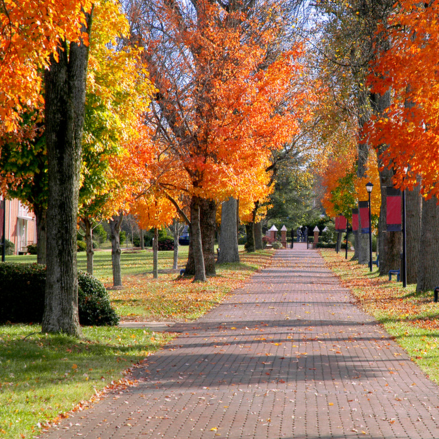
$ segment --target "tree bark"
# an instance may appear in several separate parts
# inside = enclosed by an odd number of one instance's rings
[[[406,232],[407,240],[406,246],[407,252],[407,283],[412,284],[417,283],[417,277],[419,254],[420,250],[421,232],[422,202],[422,198],[420,194],[420,188],[418,184],[412,191],[406,191],[406,224],[407,234]]]
[[[223,202],[221,216],[221,229],[219,246],[220,248],[218,263],[240,262],[239,261],[238,240],[236,230],[236,220],[237,200],[231,197],[227,201]]]
[[[359,243],[358,254],[358,263],[362,265],[366,265],[369,263],[370,253],[369,236],[370,235],[361,233],[361,227],[362,229],[361,220],[361,216],[359,213],[359,222],[358,239]]]
[[[254,224],[255,247],[256,250],[261,250],[263,249],[262,232],[262,223],[260,222]]]
[[[75,336],[81,336],[78,311],[78,289],[76,256],[77,252],[76,233],[83,128],[84,122],[85,98],[88,57],[88,45],[71,43],[69,48],[64,40],[57,52],[58,63],[52,55],[50,62],[50,68],[45,71],[45,129],[48,164],[48,171],[47,250],[47,271],[45,295],[45,306],[42,324],[42,333],[65,333]],[[86,14],[88,29],[83,29],[90,34],[91,14]]]
[[[379,232],[380,238],[379,242],[380,268],[380,275],[387,275],[390,270],[401,269],[402,236],[402,232],[387,232],[386,215],[387,217],[387,196],[386,189],[393,186],[392,178],[393,176],[393,171],[386,168],[380,171],[381,195],[381,203],[379,225]]]
[[[193,196],[191,202],[191,233],[192,253],[194,268],[194,281],[199,281],[206,282],[206,274],[205,270],[203,250],[201,229],[200,224],[200,207],[201,201],[199,197]]]
[[[44,265],[46,264],[46,255],[47,227],[47,210],[42,206],[35,204],[34,203],[33,208],[36,217],[37,235],[37,263]]]
[[[341,232],[337,232],[336,248],[336,252],[339,253],[341,249],[342,239],[342,234]]]
[[[153,278],[156,279],[158,278],[158,243],[159,237],[158,228],[154,228],[153,252]]]
[[[434,197],[428,200],[423,200],[422,205],[422,215],[421,238],[418,265],[417,292],[432,290],[439,285],[439,260],[438,256],[439,252],[439,207],[437,204],[438,199]]]
[[[254,223],[252,222],[250,223],[245,225],[247,238],[246,249],[247,252],[255,252],[255,244],[254,227]]]
[[[215,262],[215,251],[214,247],[215,243],[216,213],[216,203],[210,200],[202,199],[194,196],[191,203],[195,202],[199,205],[198,221],[201,235],[202,243],[203,263],[205,275],[212,276],[216,275]],[[194,243],[192,239],[193,231],[192,215],[191,218],[191,235],[188,259],[185,270],[185,275],[195,275],[196,269],[196,260],[194,250]],[[196,213],[191,209],[191,215]]]
[[[118,287],[122,286],[121,271],[120,259],[121,258],[120,234],[123,218],[123,214],[121,214],[112,218],[109,222],[111,232],[112,252],[112,260],[113,282],[113,286]]]
[[[359,239],[360,241],[359,235],[360,231],[353,233],[354,237],[354,254],[351,260],[358,260],[359,256]]]
[[[140,244],[141,250],[144,250],[145,249],[144,240],[144,230],[142,229],[140,229]]]
[[[179,229],[178,220],[174,217],[173,224],[174,247],[173,262],[173,268],[174,270],[178,269],[178,265],[179,245],[179,241],[180,233]]]
[[[93,242],[93,233],[92,224],[89,218],[82,218],[85,228],[86,253],[87,255],[87,272],[91,275],[93,275],[93,259],[94,255]]]

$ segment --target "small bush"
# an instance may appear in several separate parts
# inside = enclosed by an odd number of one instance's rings
[[[174,248],[174,240],[170,238],[159,238],[158,243],[158,250],[162,251],[165,250],[173,250]]]
[[[5,254],[8,255],[13,255],[15,252],[15,247],[14,243],[6,239],[5,240]],[[0,256],[2,251],[1,241],[0,244]]]
[[[24,264],[2,263],[0,267],[0,323],[10,322],[15,323],[40,323],[43,317],[46,277],[46,267],[38,264]],[[82,272],[78,272],[78,295],[79,317],[81,325],[113,326],[118,324],[119,318],[111,307],[108,294],[101,282],[89,274]]]
[[[77,251],[79,252],[86,251],[86,243],[83,241],[79,241],[78,239],[77,244]]]
[[[119,322],[119,318],[114,310],[111,306],[108,293],[102,283],[93,276],[85,272],[78,272],[78,295],[79,317],[81,325],[92,326],[101,326],[105,325],[110,326],[116,326]]]
[[[272,248],[277,249],[279,249],[283,247],[282,243],[278,241],[274,241],[272,244]]]
[[[37,255],[37,244],[29,244],[27,247],[28,253],[32,255]]]

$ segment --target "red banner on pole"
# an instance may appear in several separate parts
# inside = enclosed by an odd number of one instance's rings
[[[401,207],[402,205],[401,190],[388,187],[386,189],[386,223],[388,232],[394,232],[402,230],[402,212]]]
[[[355,209],[352,209],[352,229],[354,233],[356,233],[358,232],[359,224],[359,220],[358,215],[359,217],[359,212],[357,208],[353,208]]]
[[[361,233],[364,234],[368,234],[369,232],[369,205],[368,201],[359,201],[359,211],[361,223]]]
[[[345,231],[347,226],[347,219],[343,215],[339,215],[335,220],[335,230],[339,232]]]

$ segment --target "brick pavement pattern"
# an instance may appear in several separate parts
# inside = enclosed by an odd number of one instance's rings
[[[182,331],[181,335],[148,360],[145,366],[136,370],[137,386],[111,393],[89,410],[77,413],[41,436],[45,439],[68,439],[81,437],[89,439],[172,439],[254,438],[258,439],[301,438],[439,438],[439,388],[426,377],[375,320],[357,308],[348,290],[342,288],[337,279],[326,267],[317,250],[308,250],[302,245],[295,245],[294,250],[281,250],[277,252],[270,267],[255,275],[243,288],[236,291],[219,306],[194,323],[176,325],[172,330]]]

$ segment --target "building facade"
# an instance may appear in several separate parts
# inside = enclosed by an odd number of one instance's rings
[[[13,199],[11,200],[6,200],[5,225],[5,237],[15,245],[14,254],[19,254],[26,251],[26,247],[31,244],[35,244],[37,240],[36,219],[33,213],[17,199]],[[3,233],[0,230],[0,235]],[[3,204],[1,201],[0,205]]]

